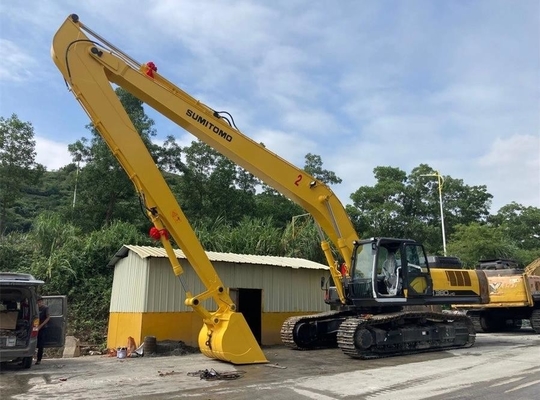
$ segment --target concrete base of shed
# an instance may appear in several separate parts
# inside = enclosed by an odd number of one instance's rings
[[[129,336],[133,337],[137,346],[143,343],[145,336],[155,336],[158,341],[169,340],[183,341],[188,346],[198,347],[198,336],[202,326],[202,320],[195,312],[172,312],[150,313],[119,313],[111,312],[109,320],[107,343],[107,348],[125,347]],[[314,314],[319,312],[288,312],[262,313],[261,324],[261,345],[276,345],[281,344],[280,332],[283,321],[292,316]]]

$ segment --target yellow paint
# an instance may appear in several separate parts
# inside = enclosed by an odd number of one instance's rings
[[[417,277],[411,282],[410,286],[416,293],[421,294],[425,293],[426,290],[428,286],[427,283],[426,278],[422,276],[423,277]],[[405,297],[407,297],[407,293],[405,293]]]
[[[155,336],[157,340],[180,340],[193,347],[199,347],[198,338],[203,324],[201,318],[196,314],[192,312],[132,313],[122,313],[115,312],[110,313],[108,331],[107,348],[126,347],[129,336],[133,337],[137,346],[143,343],[145,336]],[[277,312],[275,313],[262,313],[261,339],[262,345],[277,345],[281,344],[280,332],[283,321],[292,316],[314,314],[318,312]]]
[[[194,312],[179,312],[175,313],[110,313],[107,344],[108,348],[125,347],[129,336],[133,337],[138,347],[141,344],[146,336],[155,336],[158,341],[163,340],[181,340],[191,346],[197,346],[197,337],[202,325],[202,320]]]
[[[209,324],[206,322],[200,332],[198,341],[201,352],[209,358],[215,358],[235,364],[245,364],[264,363],[268,362],[264,354],[251,331],[242,313],[236,312],[222,315],[215,324]]]
[[[110,313],[107,340],[107,348],[127,347],[128,337],[130,336],[134,338],[137,345],[140,345],[141,329],[141,325],[142,313]]]
[[[515,275],[516,276],[488,276],[488,280],[490,288],[490,303],[504,303],[510,306],[511,303],[522,304],[527,304],[527,295],[523,277]]]
[[[430,272],[433,282],[433,291],[451,291],[456,289],[461,290],[471,290],[475,293],[481,293],[480,284],[477,274],[475,270],[449,270],[445,269],[431,268]],[[465,277],[467,275],[471,283],[470,286],[463,284],[458,285],[460,286],[453,286],[450,281],[448,277],[449,273],[454,273],[461,277]]]
[[[531,307],[534,303],[531,294],[531,290],[532,286],[527,287],[527,282],[531,283],[531,278],[535,280],[535,277],[528,277],[517,275],[500,276],[492,275],[487,277],[489,285],[489,295],[490,299],[488,304],[476,305],[454,305],[453,308],[472,309],[496,308],[519,307]],[[540,288],[540,280],[537,288]]]
[[[281,328],[285,320],[290,317],[303,315],[315,314],[319,312],[277,312],[273,313],[262,313],[262,320],[261,337],[262,345],[278,345],[282,343],[280,335]]]

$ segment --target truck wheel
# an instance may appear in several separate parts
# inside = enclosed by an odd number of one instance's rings
[[[33,359],[33,357],[24,357],[22,361],[22,366],[24,369],[28,369],[31,368]]]
[[[506,322],[505,320],[501,321],[502,320],[498,319],[492,315],[488,314],[483,314],[480,318],[480,324],[484,332],[495,332],[502,331]]]
[[[512,321],[511,330],[516,331],[521,329],[522,327],[522,320],[520,319],[515,319]]]
[[[540,309],[534,309],[531,315],[530,322],[531,326],[535,333],[536,333],[540,334]]]

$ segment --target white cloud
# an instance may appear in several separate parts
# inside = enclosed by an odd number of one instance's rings
[[[540,207],[540,137],[531,135],[516,135],[505,138],[499,138],[494,141],[486,154],[479,158],[478,162],[477,179],[487,185],[488,191],[494,195],[493,213],[497,211],[500,207],[518,199],[521,204],[528,206]]]
[[[11,46],[5,54],[12,57],[0,74],[2,97],[13,99],[9,112],[22,113],[32,120],[35,115],[41,131],[56,132],[51,112],[66,120],[79,117],[58,100],[63,87],[55,70],[54,81],[44,71],[54,71],[47,49],[52,36],[70,11],[78,12],[82,22],[140,61],[156,61],[160,73],[193,96],[202,100],[210,107],[230,111],[242,132],[300,167],[306,152],[321,155],[325,168],[335,171],[344,181],[334,188],[344,203],[359,186],[373,184],[372,170],[380,164],[398,167],[408,172],[423,162],[470,185],[486,185],[494,197],[492,210],[511,201],[533,205],[538,202],[538,153],[540,82],[540,43],[537,37],[539,4],[535,2],[476,1],[471,3],[381,2],[341,1],[330,7],[324,2],[276,0],[268,3],[245,0],[216,1],[164,0],[153,1],[131,0],[80,2],[77,10],[71,10],[67,0],[57,0],[53,6],[38,0],[0,4],[1,44]],[[155,118],[160,138],[172,133],[186,145],[195,138]],[[78,124],[82,128],[87,120],[71,121],[60,131],[74,133]],[[31,78],[45,84],[30,91],[23,80]],[[16,78],[23,87],[16,91],[6,80]],[[73,141],[79,137],[63,138],[42,135],[49,140]],[[39,153],[41,159],[62,159]],[[37,104],[46,108],[40,115]],[[29,96],[36,100],[29,106]]]
[[[0,82],[5,81],[12,81],[19,82],[31,79],[33,75],[33,69],[36,65],[36,60],[29,54],[28,49],[25,52],[22,48],[12,41],[0,38],[0,49],[2,49],[2,62],[3,66],[0,70]]]
[[[72,158],[67,148],[67,144],[58,142],[39,136],[35,136],[37,157],[35,161],[43,165],[49,170],[56,170],[72,162]]]

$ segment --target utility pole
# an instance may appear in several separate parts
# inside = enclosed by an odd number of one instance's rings
[[[78,180],[80,165],[81,158],[82,158],[80,154],[77,154],[75,157],[75,161],[77,162],[76,167],[76,171],[75,184],[73,197],[72,208],[75,208],[76,202],[77,192]]]
[[[436,171],[432,174],[424,174],[419,176],[430,176],[437,177],[438,184],[439,198],[440,209],[441,221],[442,239],[443,243],[443,253],[445,257],[447,255],[446,248],[445,228],[444,223],[443,201],[442,198],[442,189],[444,181],[444,180],[439,171]]]

